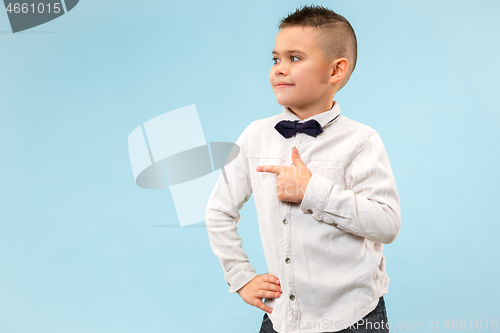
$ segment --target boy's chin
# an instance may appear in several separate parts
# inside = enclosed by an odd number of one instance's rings
[[[283,104],[279,103],[279,105],[280,105],[287,108],[291,110],[293,110],[297,108],[295,105],[296,104],[291,104],[285,103]]]
[[[292,108],[296,106],[296,103],[292,103],[294,102],[289,100],[289,99],[278,98],[276,99],[279,105],[286,107]]]

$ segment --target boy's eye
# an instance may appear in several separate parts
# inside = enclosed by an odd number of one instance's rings
[[[301,59],[297,56],[291,55],[293,56],[290,56],[291,59],[296,58],[299,60]],[[276,64],[278,63],[276,62],[278,59],[274,57],[272,59],[275,65]]]

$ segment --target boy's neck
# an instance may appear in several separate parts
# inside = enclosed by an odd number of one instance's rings
[[[311,106],[306,108],[300,109],[302,108],[292,108],[287,106],[287,109],[291,111],[293,113],[301,120],[303,120],[311,117],[318,114],[331,110],[336,102],[332,101],[327,103],[322,106]]]

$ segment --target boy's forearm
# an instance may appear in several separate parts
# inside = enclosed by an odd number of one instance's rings
[[[393,242],[399,233],[401,223],[400,212],[400,204],[395,182],[386,153],[380,138],[377,133],[370,133],[361,144],[353,159],[346,175],[348,179],[352,180],[348,189],[344,189],[341,185],[335,184],[329,179],[318,174],[314,174],[310,180],[300,207],[304,213],[312,214],[314,218],[375,242],[386,244]]]
[[[392,243],[395,240],[399,233],[401,223],[399,209],[399,203],[395,204],[395,200],[389,200],[394,203],[381,203],[367,198],[360,194],[356,194],[351,190],[343,190],[340,185],[334,185],[332,181],[320,175],[315,175],[311,179],[315,185],[315,191],[317,196],[323,195],[328,200],[315,200],[310,197],[301,203],[301,208],[306,214],[310,208],[314,218],[375,242],[386,244]]]
[[[224,272],[224,277],[226,282],[230,287],[229,292],[234,293],[255,277],[257,275],[241,245],[242,241],[237,232],[238,225],[233,222],[240,219],[239,215],[233,216],[219,211],[209,202],[206,212],[206,223],[209,240],[211,247],[214,253],[218,258]]]

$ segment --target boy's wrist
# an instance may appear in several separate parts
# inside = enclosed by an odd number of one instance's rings
[[[241,289],[245,285],[253,279],[257,274],[254,269],[249,262],[244,262],[237,265],[239,267],[233,267],[230,272],[226,277],[226,282],[230,287],[229,292],[234,293]]]
[[[329,198],[332,189],[334,184],[331,180],[327,178],[317,174],[313,174],[310,179],[300,206],[300,208],[303,212],[307,214],[311,214],[315,219],[319,220],[323,214],[324,208]]]

